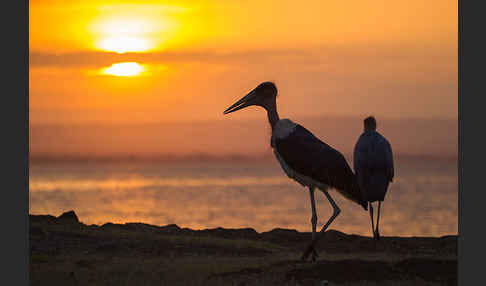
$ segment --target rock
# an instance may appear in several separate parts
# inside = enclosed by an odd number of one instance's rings
[[[127,230],[133,231],[152,232],[156,231],[160,228],[157,226],[144,223],[126,223],[123,225],[121,225],[121,227]]]
[[[67,222],[74,222],[79,223],[78,217],[77,216],[73,210],[69,210],[71,211],[65,212],[58,217],[58,219],[61,219]]]
[[[160,231],[164,233],[175,234],[176,234],[181,232],[181,228],[175,224],[168,224],[170,225],[163,226],[159,228]]]
[[[334,241],[343,240],[347,238],[349,236],[339,231],[330,229],[332,230],[330,230],[326,231],[325,234],[324,238],[329,241]]]
[[[257,238],[258,234],[255,230],[251,228],[229,229],[218,227],[219,228],[207,229],[196,231],[200,234],[220,237],[224,238],[241,239],[250,239]]]
[[[38,223],[55,224],[56,222],[56,217],[51,215],[29,215],[30,224],[31,223]]]

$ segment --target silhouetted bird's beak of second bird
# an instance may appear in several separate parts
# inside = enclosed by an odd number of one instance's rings
[[[252,91],[242,98],[235,103],[224,111],[223,114],[228,114],[233,112],[244,108],[253,105],[255,105],[256,101],[256,94],[255,90],[252,90]]]

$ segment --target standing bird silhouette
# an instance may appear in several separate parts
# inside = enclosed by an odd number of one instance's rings
[[[371,225],[374,239],[377,240],[380,238],[379,231],[379,222],[381,203],[384,199],[390,182],[393,182],[394,172],[393,154],[390,143],[380,133],[376,131],[376,121],[374,117],[370,116],[364,120],[364,131],[359,138],[355,146],[354,153],[354,167],[360,188],[364,198],[369,204],[369,209],[371,220]],[[376,230],[374,229],[373,212],[372,202],[378,201],[378,210],[376,222]]]
[[[320,140],[309,131],[300,125],[295,123],[288,119],[280,119],[276,108],[277,88],[273,82],[263,82],[223,112],[227,114],[251,106],[261,106],[267,111],[268,118],[272,131],[270,144],[278,161],[286,174],[309,190],[312,214],[311,220],[312,228],[312,239],[302,256],[302,260],[306,260],[312,252],[311,258],[314,262],[318,256],[314,246],[328,227],[339,214],[341,210],[329,194],[328,189],[333,188],[350,200],[360,205],[366,210],[368,205],[361,195],[358,182],[355,175],[340,152]],[[334,210],[332,215],[319,233],[316,233],[317,217],[314,194],[316,188],[322,191],[329,201]]]

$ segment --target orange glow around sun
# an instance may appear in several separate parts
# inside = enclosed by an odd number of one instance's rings
[[[372,114],[391,117],[434,117],[457,118],[457,4],[452,0],[410,1],[360,0],[338,1],[306,0],[302,1],[254,0],[239,1],[199,0],[162,1],[158,0],[29,0],[29,110],[33,111],[29,118],[35,123],[91,122],[95,116],[99,122],[135,122],[221,119],[221,107],[263,80],[275,80],[289,96],[282,97],[283,112],[299,115],[355,115]],[[312,102],[326,102],[326,109],[308,110]],[[257,118],[259,113],[243,112],[233,116],[241,118]],[[383,98],[391,99],[394,104],[383,104]],[[362,96],[365,89],[373,91]],[[422,77],[426,73],[435,77]]]

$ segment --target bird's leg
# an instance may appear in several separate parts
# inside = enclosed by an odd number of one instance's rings
[[[314,188],[309,187],[310,198],[312,214],[311,220],[312,228],[312,239],[314,239],[316,235],[317,217],[315,205],[314,190]]]
[[[376,238],[374,224],[373,211],[373,207],[371,202],[369,202],[369,210],[371,221],[371,223],[373,235],[374,240]]]
[[[376,232],[375,230],[376,239],[378,240],[380,239],[379,230],[379,221],[380,215],[381,201],[379,201],[378,204],[377,223],[376,221]]]
[[[317,243],[320,238],[324,235],[325,231],[328,227],[339,214],[341,211],[337,205],[331,197],[327,191],[323,191],[329,201],[334,209],[333,214],[327,222],[322,228],[320,232],[313,238],[311,242],[302,256],[302,260],[306,260],[309,255],[314,249],[315,244]]]
[[[315,239],[316,235],[317,217],[315,203],[314,193],[315,189],[313,187],[309,187],[310,200],[311,204],[312,215],[311,219],[312,229],[312,239]],[[315,249],[313,249],[312,252],[313,252],[312,256],[312,260],[315,261],[318,255]]]

